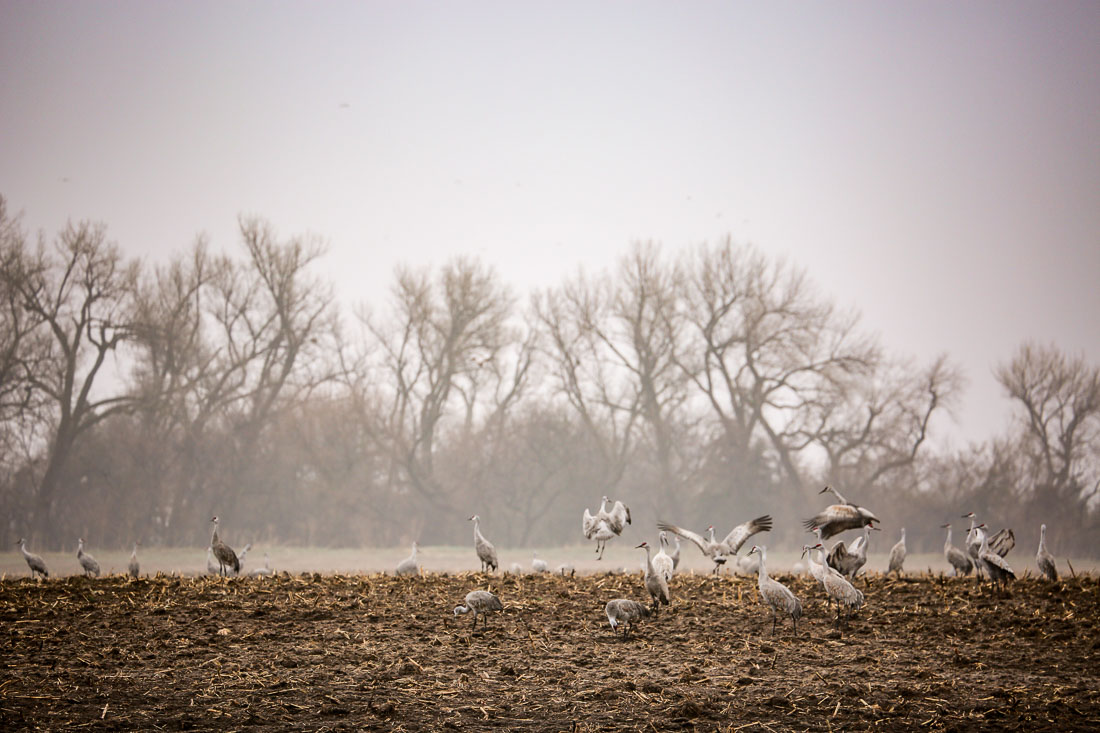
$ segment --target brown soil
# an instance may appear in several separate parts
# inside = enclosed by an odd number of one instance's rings
[[[780,577],[804,600],[805,615],[795,637],[788,618],[773,637],[770,612],[756,601],[755,582],[681,575],[672,582],[673,606],[641,622],[628,640],[612,635],[603,612],[604,602],[615,597],[644,598],[639,576],[507,577],[461,574],[402,579],[379,576],[286,576],[261,580],[202,578],[11,580],[0,582],[0,619],[8,639],[0,658],[0,729],[40,728],[181,729],[437,729],[626,730],[657,729],[737,730],[907,728],[953,729],[1100,729],[1100,583],[1092,576],[1051,584],[1023,578],[1002,594],[966,579],[926,577],[866,581],[867,606],[840,636],[826,617],[818,584],[807,578]],[[507,608],[489,619],[487,630],[470,631],[470,616],[454,617],[450,611],[473,588],[491,588]]]

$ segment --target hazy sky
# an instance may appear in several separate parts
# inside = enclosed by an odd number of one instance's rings
[[[858,310],[891,351],[926,361],[943,351],[964,365],[970,384],[955,433],[979,441],[1002,431],[1008,407],[990,372],[1029,337],[1100,362],[1100,2],[663,2],[353,2],[0,2],[0,191],[29,228],[56,232],[68,218],[102,220],[123,250],[161,262],[205,231],[218,249],[235,247],[237,214],[261,214],[284,235],[310,231],[329,242],[325,271],[348,301],[384,302],[396,263],[436,263],[455,253],[479,254],[520,293],[555,284],[579,266],[605,268],[636,239],[661,241],[668,252],[730,235],[805,267],[822,292]]]

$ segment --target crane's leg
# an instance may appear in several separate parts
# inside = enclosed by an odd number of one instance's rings
[[[476,627],[477,613],[475,610],[473,617],[473,621],[472,628],[476,630]]]
[[[777,620],[777,614],[775,609],[773,607],[773,624],[772,635],[774,636],[776,632]]]

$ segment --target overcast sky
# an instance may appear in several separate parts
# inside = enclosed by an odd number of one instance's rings
[[[346,300],[383,303],[396,263],[429,264],[459,253],[480,255],[520,294],[557,283],[580,265],[593,270],[611,265],[634,239],[657,240],[669,252],[730,236],[803,266],[823,293],[857,310],[890,350],[926,362],[945,351],[963,366],[970,383],[953,435],[980,441],[1003,431],[1009,408],[990,372],[1028,338],[1100,359],[1100,2],[662,2],[19,2],[0,0],[0,191],[30,229],[56,232],[69,218],[102,220],[123,250],[157,263],[184,249],[203,232],[219,250],[235,247],[238,214],[259,214],[285,235],[312,231],[330,244],[325,269]]]

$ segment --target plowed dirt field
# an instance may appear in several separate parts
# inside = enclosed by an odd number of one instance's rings
[[[967,579],[922,576],[888,580],[877,574],[856,583],[866,592],[867,606],[840,635],[832,628],[818,583],[807,577],[778,576],[804,601],[805,615],[795,636],[787,619],[773,636],[770,611],[758,603],[754,580],[681,575],[672,580],[672,606],[641,622],[628,640],[613,635],[602,612],[605,601],[618,597],[646,600],[640,576],[490,576],[469,573],[418,577],[285,575],[264,579],[195,578],[15,580],[0,581],[0,618],[6,638],[0,680],[0,730],[24,729],[473,730],[645,730],[1018,729],[1035,730],[1100,729],[1100,583],[1090,575],[1052,584],[1023,578],[1001,594]],[[489,618],[487,630],[471,631],[469,616],[452,616],[467,590],[490,589],[502,599],[506,610]]]

